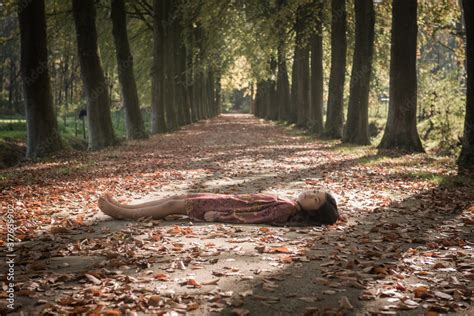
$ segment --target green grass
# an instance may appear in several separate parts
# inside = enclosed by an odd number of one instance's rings
[[[395,162],[396,158],[391,157],[382,155],[370,155],[362,157],[359,160],[360,164],[371,166],[376,165],[380,163],[386,163]]]
[[[332,150],[338,153],[345,154],[354,154],[362,156],[367,155],[365,156],[370,156],[375,154],[376,150],[374,146],[370,145],[364,146],[352,144],[344,143],[335,143],[333,147],[329,149]],[[334,140],[328,140],[328,143],[335,142]]]
[[[21,123],[22,123],[26,124],[26,120],[21,118],[0,118],[0,125],[3,124]]]
[[[89,170],[93,164],[92,162],[86,162],[78,165],[72,166],[74,167],[68,166],[55,168],[54,171],[57,175],[65,176],[70,175],[77,173],[82,172]]]
[[[451,188],[455,187],[474,186],[474,180],[469,177],[458,175],[454,176],[442,175],[431,172],[423,171],[416,171],[412,172],[408,172],[404,175],[411,178],[416,179],[426,180],[434,183],[440,186]]]
[[[21,130],[19,131],[0,131],[0,139],[7,140],[17,141],[20,142],[25,142],[26,140],[26,130]]]
[[[6,117],[0,117],[0,139],[19,142],[26,142],[26,120],[23,118],[8,116]],[[75,120],[73,115],[68,115],[65,119],[62,115],[58,117],[58,126],[61,134],[66,143],[71,139],[76,142],[81,139],[84,139],[82,125],[82,121],[78,119]],[[119,139],[126,137],[126,129],[123,111],[112,112],[112,121],[116,135]],[[149,128],[150,123],[149,114],[145,112],[144,115],[144,119],[146,123],[146,128]],[[87,123],[85,128],[87,137]]]

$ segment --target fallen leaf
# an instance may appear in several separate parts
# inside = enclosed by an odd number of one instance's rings
[[[203,286],[201,285],[194,279],[188,279],[186,283],[187,286],[189,286],[197,288],[201,288]]]
[[[348,309],[353,309],[353,307],[348,298],[349,297],[343,296],[342,296],[339,301],[339,305],[341,308]]]
[[[96,277],[92,275],[88,274],[84,274],[89,281],[90,281],[96,285],[98,285],[102,284],[102,281],[100,280]]]
[[[420,286],[414,289],[414,294],[415,298],[423,298],[427,296],[428,289],[429,288],[424,286]]]

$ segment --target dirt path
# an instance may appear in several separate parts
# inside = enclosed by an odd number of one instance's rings
[[[15,244],[15,314],[68,313],[140,314],[183,313],[202,315],[213,313],[238,315],[366,313],[383,314],[418,314],[426,312],[467,314],[474,311],[471,305],[474,274],[473,230],[474,216],[474,188],[469,178],[455,176],[453,160],[421,154],[400,157],[395,155],[380,156],[373,147],[354,147],[341,145],[337,142],[312,139],[299,131],[257,119],[249,115],[222,115],[211,120],[186,127],[177,132],[94,153],[70,153],[35,164],[27,164],[0,172],[0,194],[3,212],[14,210],[16,220],[16,237],[23,241]],[[96,210],[97,196],[109,190],[125,201],[141,201],[177,193],[207,191],[227,193],[268,192],[294,197],[300,191],[314,188],[332,191],[347,221],[331,227],[311,227],[299,228],[191,223],[187,218],[137,223],[112,220]],[[7,302],[6,264],[2,264],[2,305]]]

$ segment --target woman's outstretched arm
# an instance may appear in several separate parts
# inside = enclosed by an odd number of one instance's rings
[[[98,205],[102,212],[114,218],[119,219],[136,219],[144,217],[151,217],[154,219],[161,219],[169,215],[180,214],[186,215],[185,201],[184,199],[172,200],[165,201],[160,204],[143,206],[141,207],[132,209],[119,206],[112,203],[108,201],[106,197],[99,197]]]

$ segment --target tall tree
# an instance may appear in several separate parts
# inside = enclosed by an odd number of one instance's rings
[[[464,126],[464,132],[462,144],[462,148],[458,163],[461,168],[474,169],[474,3],[469,0],[463,0],[462,3],[464,13],[466,36],[466,49],[467,71],[467,89],[466,112]]]
[[[186,59],[186,47],[184,41],[180,41],[178,50],[176,55],[177,59],[177,64],[178,76],[177,80],[178,90],[177,88],[178,103],[181,105],[183,113],[182,114],[182,119],[184,124],[189,124],[192,122],[190,101],[188,97],[188,91],[186,74],[187,70]]]
[[[165,107],[167,131],[172,131],[178,128],[178,109],[176,97],[176,61],[175,54],[177,50],[177,42],[180,36],[176,28],[178,21],[177,11],[178,9],[178,3],[174,0],[162,0],[161,2],[164,15],[161,22],[164,45],[163,60],[163,68],[165,76],[163,84],[164,101]]]
[[[185,78],[185,83],[187,103],[189,104],[190,110],[191,122],[195,122],[198,121],[198,117],[197,106],[194,96],[195,91],[193,83],[194,70],[193,67],[193,35],[191,30],[191,35],[185,43],[185,57],[186,61],[185,69],[186,67]]]
[[[276,75],[278,63],[277,65],[277,60],[272,57],[269,62],[270,74],[270,78],[269,80],[268,78],[270,91],[269,96],[269,101],[267,105],[266,116],[267,119],[274,120],[278,120],[279,110],[277,99],[277,84],[275,80],[274,79],[277,75],[277,73]]]
[[[374,29],[375,17],[373,0],[358,0],[354,1],[355,13],[355,42],[350,87],[350,93],[347,120],[344,130],[343,138],[343,142],[365,145],[370,144],[370,139],[368,129],[368,104],[369,92],[372,69],[372,65],[374,41]]]
[[[286,55],[286,34],[287,32],[285,24],[278,18],[275,26],[277,31],[278,36],[277,53],[277,68],[276,97],[277,101],[276,105],[278,108],[278,119],[283,120],[289,120],[290,94],[290,90],[287,66]],[[288,0],[278,0],[277,5],[280,12],[286,5]]]
[[[112,145],[116,143],[111,117],[110,108],[110,101],[108,93],[108,88],[98,53],[97,34],[95,22],[96,12],[94,0],[73,0],[73,14],[76,30],[78,53],[83,83],[87,99],[87,111],[89,142],[89,149],[94,150],[103,148]]]
[[[133,58],[130,49],[127,31],[127,26],[124,0],[111,0],[111,15],[114,41],[116,50],[116,54],[119,78],[125,110],[127,133],[128,139],[138,139],[147,137],[144,126],[142,115],[140,109],[136,83],[133,68]]]
[[[21,74],[24,87],[24,93],[26,104],[27,132],[27,157],[32,158],[60,149],[62,144],[58,128],[56,115],[53,107],[50,80],[48,71],[47,56],[47,42],[44,0],[30,1],[32,0],[23,0],[19,2],[18,11],[21,41]]]
[[[290,103],[290,90],[288,74],[286,56],[285,39],[279,39],[279,43],[277,52],[278,54],[277,82],[276,84],[277,104],[279,113],[278,114],[278,118],[281,120],[288,120],[289,116],[288,115]]]
[[[346,59],[347,39],[346,34],[347,30],[346,13],[346,0],[332,0],[331,5],[331,66],[329,82],[327,113],[325,128],[325,136],[332,138],[341,138],[343,129],[343,113],[344,91]]]
[[[391,58],[390,61],[390,95],[389,108],[387,122],[384,133],[379,148],[397,148],[413,152],[424,152],[416,125],[417,93],[417,76],[416,72],[417,40],[417,0],[394,0],[392,4]]]
[[[154,0],[153,5],[153,63],[151,71],[152,81],[151,85],[152,89],[151,116],[151,133],[163,133],[167,131],[165,113],[165,106],[163,101],[164,87],[163,85],[164,81],[164,68],[163,64],[164,46],[162,24],[164,13],[161,7],[162,1],[160,0]]]
[[[315,31],[311,36],[311,100],[309,112],[309,126],[314,133],[319,134],[323,132],[323,53],[323,39],[322,35],[323,29],[323,17],[324,1],[314,1],[315,17]]]
[[[295,45],[292,75],[291,100],[292,108],[290,112],[290,120],[299,126],[306,127],[307,123],[309,107],[309,82],[310,78],[309,73],[309,47],[307,38],[305,36],[306,27],[308,20],[310,9],[309,4],[303,4],[297,8],[295,25],[294,28],[296,33],[295,40]]]

